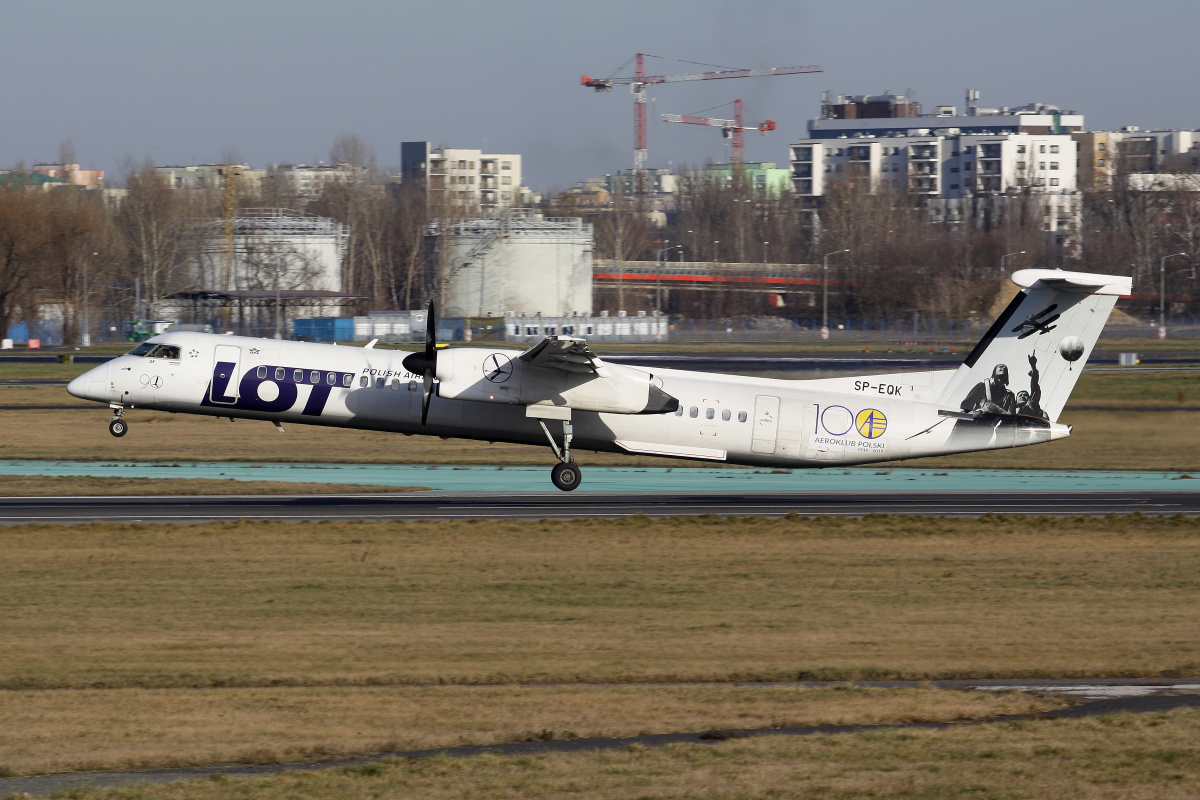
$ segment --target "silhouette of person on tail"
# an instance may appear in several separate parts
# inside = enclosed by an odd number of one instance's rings
[[[1014,414],[1017,406],[1017,397],[1008,389],[1009,371],[1006,364],[997,364],[993,369],[991,377],[977,384],[967,395],[961,405],[962,411],[978,416],[985,414]]]
[[[1039,380],[1039,373],[1035,354],[1031,354],[1028,358],[1030,366],[1031,392],[1019,391],[1016,395],[1016,413],[1023,416],[1040,418],[1044,420],[1049,417],[1040,406],[1041,390]]]

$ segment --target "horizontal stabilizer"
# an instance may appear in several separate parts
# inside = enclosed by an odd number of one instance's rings
[[[1043,269],[1026,269],[1015,272],[1012,276],[1012,282],[1024,288],[1032,288],[1039,280],[1044,285],[1061,291],[1103,295],[1128,296],[1132,291],[1132,277],[1116,276]]]

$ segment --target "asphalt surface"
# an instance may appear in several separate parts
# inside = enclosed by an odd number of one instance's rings
[[[968,723],[923,723],[880,725],[813,726],[749,729],[723,729],[700,732],[672,733],[614,738],[588,738],[499,744],[378,753],[340,761],[258,765],[222,765],[188,768],[130,771],[96,772],[0,779],[0,797],[22,793],[36,796],[86,788],[94,789],[135,784],[161,784],[218,775],[246,777],[362,765],[388,758],[469,757],[490,753],[513,756],[526,756],[562,752],[590,752],[625,749],[631,746],[656,747],[682,743],[713,745],[727,740],[769,735],[829,735],[869,731],[914,729],[937,730],[1020,720],[1047,720],[1121,713],[1159,713],[1187,707],[1200,707],[1200,694],[1162,694],[1161,691],[1192,691],[1196,688],[1194,680],[1178,687],[1166,681],[1157,683],[1156,692],[1127,695],[1117,692],[1067,708],[1036,714],[1012,715]],[[1052,692],[1080,682],[1019,681],[1021,689]],[[1116,688],[1131,686],[1144,689],[1149,682],[1143,681],[1090,682],[1094,690],[1101,684]],[[978,684],[967,684],[963,688],[991,689],[999,682],[991,681]]]
[[[1058,492],[844,492],[828,493],[787,492],[689,493],[649,492],[626,495],[534,492],[519,495],[446,492],[410,494],[168,496],[156,497],[48,497],[0,498],[0,521],[5,524],[111,522],[191,523],[222,520],[253,519],[290,521],[448,519],[481,518],[530,519],[615,518],[639,515],[650,517],[703,515],[746,516],[908,514],[973,517],[988,514],[1012,514],[1066,516],[1117,513],[1200,515],[1200,491]]]

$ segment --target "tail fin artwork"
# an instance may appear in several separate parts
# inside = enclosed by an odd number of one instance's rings
[[[1117,300],[1131,293],[1132,279],[1128,277],[1029,268],[1012,274],[1012,281],[1023,288],[995,322],[951,378],[937,403],[947,411],[973,415],[1031,418],[1056,422]]]

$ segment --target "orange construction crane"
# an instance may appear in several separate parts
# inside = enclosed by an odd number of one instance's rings
[[[634,168],[635,190],[639,196],[648,193],[647,171],[646,120],[646,86],[661,83],[771,76],[823,72],[819,66],[778,67],[762,69],[723,69],[715,71],[670,76],[645,74],[644,65],[645,54],[637,53],[636,58],[635,75],[626,77],[597,79],[582,76],[581,84],[597,91],[611,91],[614,85],[630,85],[634,98],[634,121],[635,137]]]
[[[746,126],[743,121],[743,110],[742,99],[733,100],[734,110],[734,120],[689,115],[663,114],[662,119],[666,122],[702,125],[721,128],[725,138],[731,139],[731,164],[734,170],[738,171],[744,163],[744,130],[756,130],[765,133],[776,129],[775,122],[768,120],[756,125]]]

